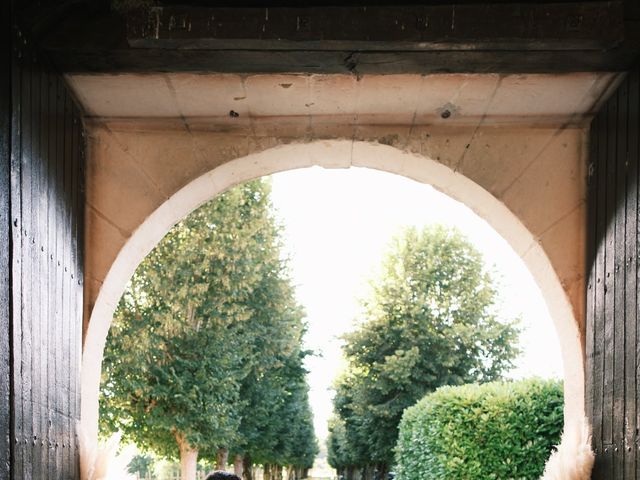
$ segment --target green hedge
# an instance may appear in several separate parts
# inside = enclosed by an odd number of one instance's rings
[[[559,444],[563,423],[563,397],[561,382],[536,380],[513,382],[499,382],[480,385],[466,385],[458,387],[444,387],[428,395],[415,405],[405,410],[401,423],[397,448],[398,480],[491,480],[526,480],[539,478],[553,446]]]

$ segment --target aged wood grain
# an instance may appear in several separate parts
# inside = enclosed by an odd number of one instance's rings
[[[319,8],[313,5],[269,7],[239,3],[225,7],[167,6],[144,12],[131,12],[126,15],[92,9],[74,8],[61,18],[41,42],[60,70],[71,73],[94,72],[167,72],[186,71],[220,73],[314,73],[373,74],[453,72],[458,73],[528,73],[592,71],[624,71],[631,67],[638,56],[637,28],[626,21],[623,2],[464,2],[391,6],[393,4],[365,7],[350,4]]]
[[[79,479],[77,446],[74,429],[79,416],[79,372],[82,320],[81,316],[82,286],[76,279],[82,270],[83,206],[84,144],[79,113],[64,82],[54,68],[17,29],[13,38],[14,48],[11,55],[11,69],[2,72],[2,87],[10,91],[10,102],[0,103],[3,121],[8,122],[0,146],[3,162],[0,168],[0,220],[11,227],[0,231],[0,236],[11,234],[11,241],[1,241],[0,260],[0,276],[8,275],[7,300],[2,302],[4,290],[0,290],[0,323],[8,318],[7,331],[12,332],[0,346],[0,375],[4,373],[2,367],[3,355],[8,355],[9,392],[0,407],[6,410],[0,421],[6,420],[8,427],[3,429],[0,443],[10,431],[10,449],[0,449],[0,479]]]
[[[637,68],[629,75],[591,123],[589,194],[589,230],[587,304],[587,410],[593,425],[593,446],[598,456],[592,479],[598,480],[611,479],[616,480],[640,478],[639,466],[637,461],[639,416],[638,403],[640,388],[638,378],[640,326],[638,320],[638,297],[639,279],[637,251],[640,240],[638,229],[639,198],[638,193],[639,172],[640,100],[640,74]]]
[[[10,2],[3,2],[0,8],[0,13],[2,29],[2,40],[0,44],[0,62],[8,67],[0,70],[0,333],[0,478],[9,478],[11,457],[11,431],[10,412],[11,358],[10,344],[11,260],[10,252],[11,244],[11,206],[10,202],[11,182],[11,67],[12,62],[11,47]]]

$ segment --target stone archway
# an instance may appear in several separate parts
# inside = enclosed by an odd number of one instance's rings
[[[304,143],[281,144],[246,155],[220,162],[218,166],[195,178],[166,198],[158,195],[156,208],[147,216],[143,207],[131,202],[129,211],[121,211],[128,221],[137,218],[141,221],[128,237],[116,235],[118,229],[99,213],[99,205],[89,203],[89,232],[100,236],[100,244],[89,245],[89,252],[93,251],[93,281],[97,274],[95,269],[106,257],[107,267],[93,304],[85,338],[82,371],[82,420],[86,432],[97,433],[98,399],[102,354],[114,310],[127,282],[139,263],[173,225],[197,207],[231,186],[244,181],[277,172],[315,165],[331,168],[367,167],[402,175],[430,185],[470,207],[496,229],[523,259],[542,291],[560,339],[565,369],[566,423],[581,418],[584,408],[583,345],[578,305],[572,304],[571,293],[582,286],[583,279],[579,276],[580,254],[566,253],[567,243],[577,243],[579,252],[583,231],[581,220],[583,210],[581,156],[568,154],[583,140],[580,130],[558,134],[555,142],[560,142],[559,149],[550,148],[550,159],[558,160],[564,149],[571,169],[579,169],[554,188],[564,190],[574,184],[573,195],[561,206],[566,210],[548,225],[546,219],[532,230],[531,214],[536,219],[535,212],[524,209],[517,216],[513,210],[519,205],[529,205],[532,209],[543,208],[535,202],[548,193],[548,181],[540,175],[537,179],[539,193],[498,199],[481,185],[451,167],[422,155],[384,144],[361,140],[317,140]],[[148,133],[128,132],[131,142],[125,145],[112,128],[94,132],[93,168],[111,169],[117,166],[113,148],[117,148],[125,157],[138,147],[145,151],[148,159],[172,153],[165,149],[167,132]],[[129,182],[136,186],[138,198],[150,200],[143,184],[135,182],[135,172],[119,170],[120,187]],[[188,149],[175,138],[171,138],[170,143],[185,155]],[[94,171],[89,177],[106,182],[107,178]],[[108,256],[108,250],[100,250],[101,245],[116,251],[112,261]],[[201,160],[192,150],[191,162],[198,166]],[[554,231],[558,225],[564,226],[560,241]],[[197,150],[201,154],[206,134]],[[142,139],[146,146],[142,148],[135,138]],[[227,142],[229,152],[236,152]],[[133,201],[129,196],[118,199]]]
[[[604,73],[538,74],[331,75],[272,74],[260,75],[161,73],[145,75],[71,75],[66,77],[86,112],[88,134],[84,338],[82,374],[82,420],[89,435],[97,432],[98,394],[102,351],[115,306],[134,268],[172,226],[200,204],[236,183],[275,172],[314,165],[330,168],[368,167],[403,175],[433,186],[470,207],[506,239],[525,262],[542,291],[561,342],[565,366],[566,422],[584,416],[584,366],[587,137],[590,118],[621,78],[617,75]]]

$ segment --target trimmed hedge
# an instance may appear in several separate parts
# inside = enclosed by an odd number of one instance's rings
[[[415,405],[405,410],[400,426],[399,439],[396,449],[399,480],[530,480],[538,479],[543,472],[545,463],[554,445],[559,444],[563,423],[563,392],[561,382],[535,379],[515,382],[502,382],[441,388],[425,397]]]

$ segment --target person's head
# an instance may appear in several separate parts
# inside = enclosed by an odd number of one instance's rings
[[[232,473],[227,472],[223,471],[216,471],[211,473],[207,476],[205,480],[241,480],[238,476]]]

